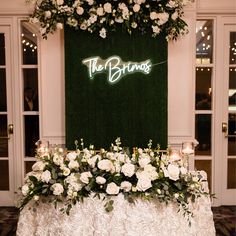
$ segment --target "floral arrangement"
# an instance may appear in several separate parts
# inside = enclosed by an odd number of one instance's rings
[[[131,203],[135,203],[135,198],[142,198],[147,200],[156,199],[167,204],[170,202],[176,202],[184,212],[189,220],[192,214],[188,207],[190,202],[203,195],[210,195],[203,190],[203,177],[198,173],[192,174],[184,166],[183,159],[171,158],[168,148],[165,154],[161,152],[158,146],[155,150],[151,148],[152,142],[150,141],[146,149],[135,148],[131,156],[122,151],[120,140],[118,137],[115,144],[111,146],[111,151],[106,151],[102,148],[98,154],[91,145],[89,149],[85,148],[79,149],[77,144],[76,151],[66,152],[61,148],[55,148],[51,151],[46,147],[41,147],[37,149],[37,161],[32,167],[32,171],[27,174],[24,184],[21,189],[22,196],[20,200],[20,210],[32,199],[37,204],[40,198],[50,202],[57,206],[57,202],[64,202],[64,207],[60,210],[68,214],[73,205],[92,194],[98,197],[103,197],[106,202],[104,207],[108,212],[113,210],[113,200],[110,198],[115,195],[122,194]]]
[[[166,35],[166,39],[169,40],[177,39],[179,35],[182,35],[188,32],[187,25],[183,18],[183,10],[184,6],[195,0],[98,0],[25,0],[30,3],[34,2],[35,4],[34,10],[30,18],[30,22],[35,23],[39,23],[42,36],[46,38],[48,33],[53,33],[58,29],[63,29],[64,24],[68,25],[77,29],[100,35],[102,38],[106,38],[107,34],[116,30],[119,25],[130,34],[135,30],[139,30],[143,34],[150,33],[154,38],[162,32]]]

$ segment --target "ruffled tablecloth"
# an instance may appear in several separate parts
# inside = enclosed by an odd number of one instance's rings
[[[137,200],[135,204],[131,204],[120,194],[114,198],[114,210],[108,214],[104,208],[105,201],[92,196],[85,199],[84,203],[77,203],[72,209],[69,216],[55,209],[52,204],[42,203],[33,212],[32,202],[27,205],[20,214],[17,231],[17,236],[69,236],[140,236],[173,236],[211,236],[215,235],[215,231],[211,206],[210,199],[206,197],[199,198],[191,207],[194,215],[191,226],[189,226],[187,219],[183,217],[183,212],[178,212],[178,206],[173,203],[166,205],[157,201],[153,201]]]

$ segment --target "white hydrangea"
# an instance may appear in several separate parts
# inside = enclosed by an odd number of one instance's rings
[[[29,190],[29,186],[27,185],[23,185],[21,189],[22,194],[25,196],[28,194]]]
[[[69,161],[74,160],[76,159],[77,155],[77,153],[75,152],[69,152],[66,157]]]
[[[64,163],[64,159],[62,155],[58,155],[56,152],[53,156],[53,161],[55,164],[60,166],[61,165]]]

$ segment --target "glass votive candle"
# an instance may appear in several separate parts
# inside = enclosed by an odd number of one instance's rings
[[[192,142],[183,142],[182,144],[182,148],[181,152],[186,155],[190,155],[194,154],[194,143]]]

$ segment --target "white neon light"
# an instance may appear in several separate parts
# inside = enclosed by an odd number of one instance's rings
[[[139,72],[140,72],[144,74],[149,74],[151,70],[152,66],[152,64],[150,60],[149,59],[145,61],[141,62],[123,62],[120,57],[116,56],[112,56],[105,60],[103,60],[99,57],[92,57],[84,59],[82,62],[84,64],[88,67],[88,72],[90,79],[93,79],[95,74],[100,73],[108,72],[108,81],[112,84],[116,83],[117,82],[124,76],[128,74]]]

